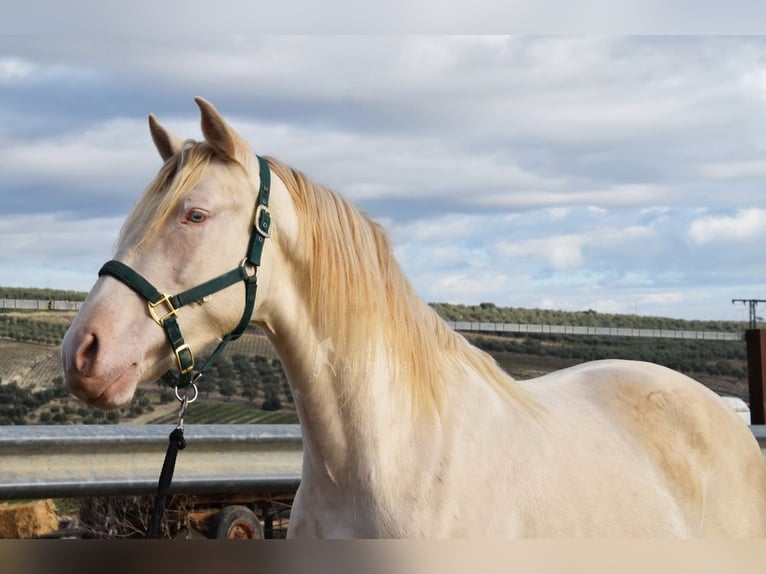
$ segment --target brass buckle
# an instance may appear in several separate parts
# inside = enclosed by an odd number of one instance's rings
[[[178,370],[181,375],[184,375],[192,371],[194,367],[194,357],[192,352],[188,344],[184,344],[179,347],[174,349],[175,356]],[[191,357],[191,365],[185,369],[182,368],[181,361],[180,353],[184,351],[188,351]]]
[[[169,301],[169,296],[163,294],[162,298],[155,302],[148,301],[148,309],[152,318],[158,325],[163,326],[165,321],[169,318],[177,315],[177,311]],[[158,314],[155,309],[162,304],[168,305],[166,306],[171,310],[161,317]]]
[[[271,214],[269,209],[267,205],[262,204],[258,204],[256,208],[254,219],[254,226],[256,230],[262,237],[266,238],[270,238],[270,232],[268,231],[268,227],[271,223]],[[261,217],[264,215],[268,216],[268,225],[266,230],[261,229],[260,225]]]

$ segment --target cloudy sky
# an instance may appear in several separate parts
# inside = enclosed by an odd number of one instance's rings
[[[109,258],[118,229],[135,200],[161,164],[149,137],[146,118],[150,111],[181,137],[201,137],[195,95],[210,99],[259,154],[274,155],[345,196],[387,227],[404,270],[424,300],[473,304],[489,300],[499,305],[627,313],[701,319],[743,319],[744,307],[731,305],[731,298],[766,298],[766,37],[584,37],[392,36],[250,36],[207,38],[203,35],[193,40],[129,37],[0,37],[0,285],[89,290],[100,264]]]

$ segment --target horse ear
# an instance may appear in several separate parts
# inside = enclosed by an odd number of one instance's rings
[[[153,114],[149,114],[149,122],[150,132],[154,143],[163,161],[167,161],[171,157],[180,151],[182,146],[182,141],[166,130],[159,122]]]
[[[213,105],[201,97],[196,97],[195,101],[201,110],[201,126],[202,132],[208,142],[221,157],[242,163],[250,155],[248,146],[244,141],[225,121]]]

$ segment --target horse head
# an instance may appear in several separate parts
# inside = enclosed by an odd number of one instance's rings
[[[250,259],[248,241],[254,237],[265,246],[270,232],[279,233],[271,225],[271,210],[289,212],[279,206],[289,200],[278,182],[270,205],[259,205],[265,179],[270,176],[267,162],[255,156],[247,144],[207,101],[196,98],[201,114],[202,142],[177,139],[150,114],[149,123],[152,138],[164,164],[126,220],[118,237],[114,259],[105,266],[62,341],[62,357],[68,390],[77,397],[100,408],[116,408],[130,401],[138,384],[154,380],[170,368],[192,371],[195,354],[253,320],[267,321],[264,310],[274,283],[271,269],[277,251],[274,246],[262,247],[255,262]],[[172,344],[169,322],[182,334],[182,344]],[[258,300],[245,304],[257,274]],[[216,289],[198,289],[211,281]]]

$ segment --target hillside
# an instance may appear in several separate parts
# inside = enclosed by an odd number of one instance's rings
[[[658,339],[637,339],[626,337],[563,336],[531,334],[525,337],[505,337],[484,335],[466,334],[467,338],[475,345],[491,354],[502,368],[514,377],[521,380],[533,378],[560,369],[587,361],[603,359],[626,359],[652,362],[660,364],[683,373],[702,383],[719,394],[739,397],[748,402],[747,364],[744,341],[713,341]]]
[[[87,407],[64,393],[58,346],[75,313],[65,311],[0,311],[0,382],[8,395],[0,403],[0,424],[98,422],[166,423],[175,417],[176,402],[168,390],[158,384],[146,386],[130,407],[108,414]],[[465,335],[471,342],[493,355],[500,365],[517,379],[528,379],[584,361],[603,358],[625,358],[656,362],[688,374],[717,392],[747,399],[747,380],[744,342],[586,337],[535,334],[521,335]],[[297,420],[284,373],[268,340],[256,330],[251,330],[229,346],[224,354],[201,382],[201,399],[209,406],[190,410],[189,422],[293,422]],[[447,320],[507,322],[695,330],[740,331],[745,328],[742,323],[680,320],[630,315],[608,315],[589,311],[572,313],[532,309],[500,308],[488,303],[474,306],[439,304],[432,307]]]
[[[16,382],[22,387],[32,390],[41,390],[63,382],[59,347],[43,344],[0,339],[0,382]]]
[[[160,383],[147,385],[140,390],[130,407],[108,412],[92,408],[69,396],[64,388],[59,346],[0,338],[0,424],[125,423],[167,423],[175,420],[178,405],[170,390]],[[268,340],[261,334],[250,332],[231,344],[200,382],[200,402],[189,413],[186,421],[201,423],[228,422],[246,423],[265,422],[297,422],[291,396],[281,366]],[[40,317],[41,326],[36,331],[48,337],[44,318]],[[26,319],[32,323],[37,323],[31,312]]]
[[[577,311],[567,311],[544,309],[532,309],[509,307],[498,307],[492,303],[482,303],[478,305],[470,305],[439,303],[431,303],[431,307],[444,319],[454,321],[473,321],[577,326],[602,327],[617,327],[624,328],[738,332],[747,328],[747,324],[739,321],[720,321],[690,320],[630,314],[616,314],[600,313],[593,310]]]

